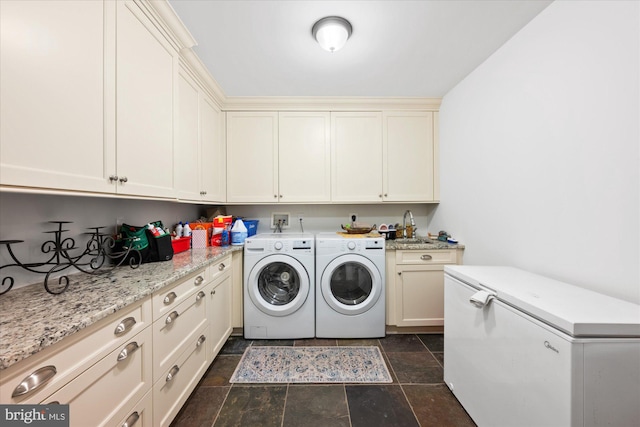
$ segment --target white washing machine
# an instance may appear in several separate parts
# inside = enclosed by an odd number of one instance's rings
[[[315,292],[314,288],[315,274],[315,240],[313,234],[278,234],[261,234],[246,238],[244,246],[244,337],[250,339],[287,339],[310,338],[315,337]]]
[[[382,236],[372,235],[347,235],[339,233],[321,233],[316,235],[316,337],[327,338],[376,338],[385,336],[385,241]]]

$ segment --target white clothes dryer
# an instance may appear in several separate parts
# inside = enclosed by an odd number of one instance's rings
[[[347,235],[339,233],[321,233],[316,235],[316,337],[327,338],[376,338],[385,336],[385,241],[382,236],[372,235]]]
[[[311,338],[315,336],[315,291],[314,287],[315,277],[315,240],[313,234],[260,234],[245,239],[244,255],[244,337],[250,339],[288,339]]]

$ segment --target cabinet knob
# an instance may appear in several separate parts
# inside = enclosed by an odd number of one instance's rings
[[[196,301],[200,301],[201,299],[205,297],[205,293],[202,291],[201,291],[197,294],[196,299]]]
[[[219,271],[223,271],[226,267],[224,263],[220,263],[219,268],[218,266]]]
[[[130,415],[122,425],[122,427],[131,427],[136,424],[140,417],[139,418],[139,413],[136,411]]]
[[[134,317],[127,317],[118,324],[114,331],[114,335],[118,336],[123,334],[129,331],[136,323],[136,321]]]
[[[116,175],[110,175],[109,177],[109,181],[113,183],[113,182],[118,180],[118,176]]]
[[[280,194],[279,197],[280,198],[282,198],[284,196]]]
[[[402,272],[400,272],[396,273],[400,276],[401,276]]]
[[[38,389],[56,375],[57,371],[56,366],[51,365],[40,368],[22,380],[20,384],[15,388],[12,394],[12,398],[22,396]]]
[[[170,305],[177,297],[176,293],[172,291],[166,295],[163,301],[164,304],[166,305]]]
[[[181,369],[177,366],[179,365],[174,365],[169,372],[166,378],[166,382],[168,382],[172,380],[179,371]]]
[[[197,286],[201,285],[204,281],[204,279],[201,275],[197,276],[194,282],[195,285]]]
[[[213,295],[217,294],[216,293],[216,290],[214,290],[216,289],[212,290],[210,294]]]
[[[274,198],[277,198],[277,194],[274,194]]]
[[[388,194],[386,193],[385,192],[384,197],[388,197]]]
[[[120,177],[119,179],[120,183],[124,183],[128,182],[128,178],[126,177]]]
[[[379,194],[379,198],[382,198],[384,196],[381,194]]]
[[[178,312],[177,311],[173,311],[165,320],[165,324],[169,324],[175,321],[179,316]]]
[[[128,358],[129,355],[133,353],[137,350],[139,349],[139,345],[135,342],[130,342],[130,343],[126,345],[124,349],[121,351],[117,357],[117,361],[119,362],[124,360]]]
[[[204,335],[201,335],[198,340],[196,344],[196,347],[199,347],[205,342],[206,338]]]

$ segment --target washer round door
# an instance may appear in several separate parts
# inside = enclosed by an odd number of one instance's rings
[[[297,260],[289,256],[276,254],[268,256],[259,261],[252,269],[247,279],[247,288],[250,299],[256,307],[266,314],[274,316],[284,316],[294,313],[305,303],[310,291],[310,282],[308,273],[302,264]]]
[[[337,312],[348,315],[354,315],[366,312],[375,305],[383,291],[383,282],[379,270],[369,259],[358,255],[351,254],[340,256],[329,263],[323,272],[320,285],[323,297],[327,304]]]

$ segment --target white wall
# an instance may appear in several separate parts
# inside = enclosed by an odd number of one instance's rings
[[[440,117],[441,183],[441,203],[434,213],[431,226],[449,230],[466,245],[465,264],[511,265],[640,304],[640,156],[639,152],[640,8],[638,1],[555,1],[443,98]]]
[[[227,213],[251,219],[259,219],[258,233],[269,233],[274,231],[269,226],[272,213],[282,212],[291,214],[292,223],[290,228],[283,232],[301,232],[297,214],[303,214],[303,231],[315,233],[320,232],[341,231],[340,225],[350,223],[350,214],[357,214],[357,222],[373,225],[402,223],[405,210],[411,210],[417,225],[417,235],[426,236],[428,231],[437,232],[437,230],[427,229],[428,217],[436,205],[422,204],[394,204],[372,205],[344,205],[340,204],[322,205],[256,205],[226,206]]]
[[[78,246],[85,246],[89,237],[83,235],[89,227],[106,226],[104,231],[110,233],[114,231],[117,218],[122,218],[125,223],[139,226],[159,219],[167,226],[173,227],[178,221],[196,220],[201,214],[207,215],[200,206],[173,202],[91,197],[26,194],[0,192],[0,240],[23,240],[24,243],[12,245],[12,249],[21,262],[42,262],[48,259],[41,251],[41,244],[53,237],[43,232],[55,230],[56,226],[47,221],[73,221],[64,228],[70,231],[63,236],[73,238]],[[45,276],[26,272],[16,267],[0,269],[0,279],[10,275],[15,280],[14,289],[28,284],[41,282]],[[14,263],[9,256],[4,244],[0,249],[0,266]],[[77,270],[71,269],[66,272],[77,273]],[[72,254],[82,253],[73,250]]]

